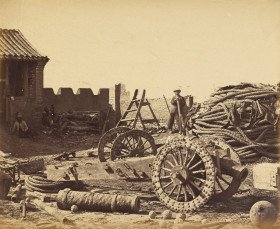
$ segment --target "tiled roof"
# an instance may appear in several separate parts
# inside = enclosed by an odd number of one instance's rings
[[[47,56],[43,56],[38,53],[27,40],[19,30],[1,29],[0,27],[0,59],[9,59],[30,60],[43,60],[47,61],[49,60]]]

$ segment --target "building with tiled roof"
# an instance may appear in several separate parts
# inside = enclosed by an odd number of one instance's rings
[[[19,30],[0,29],[0,59],[21,60],[31,60],[29,61],[43,60],[48,61],[48,57],[40,55],[38,52],[28,41]]]
[[[41,55],[23,35],[19,30],[4,29],[0,29],[0,118],[2,122],[13,122],[14,118],[16,112],[22,112],[26,120],[29,120],[34,123],[39,122],[41,114],[43,95],[43,72],[45,64],[50,60],[47,56]]]

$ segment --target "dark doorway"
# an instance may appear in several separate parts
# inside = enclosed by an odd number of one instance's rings
[[[20,96],[24,96],[24,63],[17,61],[13,61],[9,63],[9,76],[10,94],[12,96],[18,97]]]

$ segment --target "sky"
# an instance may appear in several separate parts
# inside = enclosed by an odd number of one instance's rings
[[[19,29],[40,53],[48,56],[50,60],[45,67],[44,78],[44,87],[53,87],[56,92],[59,87],[72,87],[75,93],[79,87],[92,88],[95,94],[102,88],[111,87],[117,83],[124,83],[130,91],[138,88],[147,90],[147,96],[151,98],[166,96],[171,96],[174,89],[179,87],[183,94],[193,94],[198,101],[205,100],[216,87],[232,84],[237,84],[241,82],[266,83],[276,84],[280,78],[280,0],[148,0],[32,0],[0,0],[0,28]]]

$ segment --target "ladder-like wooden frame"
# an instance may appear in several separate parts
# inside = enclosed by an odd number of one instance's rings
[[[138,121],[140,121],[141,125],[145,131],[146,129],[145,123],[155,123],[159,128],[160,126],[159,121],[158,121],[149,101],[145,98],[146,94],[146,90],[143,90],[142,95],[140,99],[136,98],[138,97],[138,89],[136,89],[134,93],[133,97],[128,106],[126,110],[119,121],[118,122],[116,126],[125,126],[123,125],[130,127],[134,129],[135,128]],[[144,119],[141,114],[141,110],[143,106],[148,106],[153,118],[151,119]],[[134,112],[135,112],[135,116],[132,118],[127,118],[128,114]],[[135,107],[135,108],[132,107],[136,106]]]

